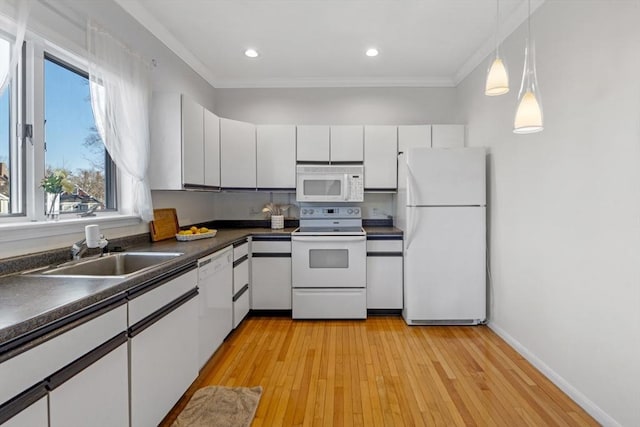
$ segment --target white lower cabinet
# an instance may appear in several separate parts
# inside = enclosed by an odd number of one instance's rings
[[[291,243],[290,236],[254,236],[252,240],[251,278],[252,284],[252,310],[291,310],[292,306],[291,252]]]
[[[2,418],[0,418],[0,425],[3,427],[45,427],[49,426],[48,415],[47,396],[45,395],[27,407],[23,409],[18,413],[2,423]]]
[[[127,311],[125,297],[121,296],[87,310],[85,315],[74,321],[78,324],[56,336],[1,363],[0,370],[0,426],[84,426],[88,425],[105,426],[128,425],[129,414],[127,343]],[[60,326],[61,330],[67,329],[69,324],[62,320]]]
[[[152,315],[130,329],[130,384],[131,402],[130,411],[132,427],[142,427],[158,425],[196,378],[198,374],[198,333],[197,324],[198,302],[195,297],[184,301],[184,298],[168,305],[165,312],[161,312],[154,319]]]
[[[49,395],[50,427],[82,427],[87,425],[108,427],[129,425],[128,374],[128,354],[125,334],[120,344],[114,349],[105,354],[78,373],[60,384],[55,384]],[[89,363],[82,360],[92,358],[91,353],[78,361],[79,364]],[[64,369],[59,375],[66,376]],[[57,377],[53,375],[52,382]]]
[[[233,295],[232,299],[233,305],[233,328],[235,329],[244,319],[250,311],[250,302],[249,257],[248,258],[249,246],[248,239],[243,239],[242,241],[234,243],[233,256],[234,260],[233,265]]]
[[[395,310],[403,308],[403,247],[402,236],[389,235],[379,236],[374,235],[368,236],[367,245],[367,309],[380,310]]]

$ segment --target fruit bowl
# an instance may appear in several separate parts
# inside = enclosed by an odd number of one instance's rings
[[[217,235],[217,230],[209,230],[208,232],[195,234],[176,234],[175,236],[178,241],[190,241],[202,239],[215,237],[216,233]]]

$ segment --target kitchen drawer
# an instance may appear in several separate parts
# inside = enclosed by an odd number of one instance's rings
[[[43,380],[53,373],[127,329],[127,306],[123,303],[117,307],[33,348],[26,351],[0,364],[0,378],[2,378],[2,385],[0,389],[0,404],[37,383]]]
[[[130,300],[128,304],[129,316],[129,326],[133,325],[154,312],[197,286],[198,278],[197,269],[193,269],[157,287]]]
[[[248,255],[248,250],[249,246],[247,240],[243,241],[245,242],[239,243],[235,243],[233,249],[234,261],[236,261],[245,255]]]
[[[340,289],[293,289],[293,304],[292,317],[295,319],[365,319],[367,314],[366,303],[366,288],[342,288]]]
[[[233,327],[234,329],[239,325],[249,312],[250,308],[250,293],[247,285],[243,292],[239,294],[234,297],[233,306]]]
[[[243,287],[249,283],[249,263],[247,258],[246,260],[239,264],[233,268],[233,295],[235,296]]]
[[[291,241],[252,241],[252,253],[291,253]]]
[[[402,253],[403,249],[403,240],[367,240],[366,247],[367,245],[367,252],[398,252]]]

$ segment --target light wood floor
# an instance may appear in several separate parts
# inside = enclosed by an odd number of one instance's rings
[[[248,318],[227,340],[208,363],[198,379],[161,425],[170,425],[196,389],[209,385],[242,386],[262,386],[264,391],[252,426],[303,425],[332,426],[381,426],[462,425],[493,426],[581,426],[598,425],[595,421],[487,327],[407,327],[400,317],[371,317],[365,321],[295,321],[286,318],[260,317]]]

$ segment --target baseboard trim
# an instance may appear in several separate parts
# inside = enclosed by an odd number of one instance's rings
[[[598,422],[605,427],[623,427],[618,422],[582,393],[546,364],[533,353],[514,338],[498,325],[490,321],[487,326],[504,340],[529,362],[546,376],[552,382],[580,406]]]

